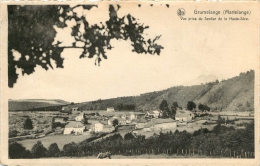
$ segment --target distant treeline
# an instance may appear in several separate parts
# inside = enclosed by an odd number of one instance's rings
[[[234,127],[227,127],[220,124],[214,127],[212,132],[205,128],[202,128],[196,131],[192,134],[185,131],[181,132],[178,131],[156,134],[148,138],[142,135],[134,135],[130,133],[125,134],[123,138],[120,134],[116,134],[103,138],[101,134],[101,140],[92,141],[100,137],[93,137],[85,140],[77,144],[73,142],[65,145],[61,151],[55,142],[46,149],[39,140],[32,148],[31,151],[27,150],[19,143],[9,143],[9,158],[34,158],[57,157],[67,156],[68,157],[97,156],[98,153],[103,152],[111,152],[112,155],[138,155],[150,153],[155,154],[165,153],[169,154],[185,154],[194,155],[194,153],[198,155],[205,155],[214,157],[241,157],[245,158],[254,157],[254,123],[252,123],[247,125],[245,129],[234,129]]]

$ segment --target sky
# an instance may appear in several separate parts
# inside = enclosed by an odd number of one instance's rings
[[[8,93],[9,99],[62,99],[71,102],[81,102],[125,96],[129,96],[166,89],[177,85],[181,85],[202,75],[211,75],[216,77],[220,80],[230,78],[239,75],[240,72],[245,72],[251,69],[256,69],[258,60],[257,49],[257,27],[254,23],[257,16],[253,14],[250,15],[250,21],[245,22],[233,21],[181,21],[177,13],[177,9],[183,7],[186,11],[185,17],[199,17],[193,14],[193,9],[206,10],[219,10],[219,3],[212,6],[206,6],[193,4],[182,6],[182,3],[177,3],[167,8],[165,4],[155,3],[152,8],[149,3],[143,3],[140,9],[136,3],[123,3],[117,14],[121,17],[130,13],[130,14],[149,27],[144,33],[145,38],[154,38],[158,35],[162,36],[157,42],[164,47],[160,55],[138,54],[132,51],[131,41],[115,40],[111,40],[113,50],[107,50],[108,59],[101,62],[100,66],[94,66],[95,58],[91,59],[85,58],[79,59],[82,49],[66,49],[61,53],[64,58],[64,69],[57,68],[46,71],[38,66],[32,75],[24,75],[20,74],[17,82],[13,88],[9,88]],[[97,24],[108,20],[108,7],[105,3],[97,8],[93,8],[89,11],[77,10],[78,15],[85,15],[90,24]],[[57,33],[55,40],[63,41],[63,46],[70,46],[73,40],[70,34],[71,28],[58,29],[55,26]],[[243,6],[238,3],[229,6],[229,9],[238,7],[242,10]],[[247,6],[247,8],[253,8],[253,6]],[[73,21],[68,25],[74,25]]]

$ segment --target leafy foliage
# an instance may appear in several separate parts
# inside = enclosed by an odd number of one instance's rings
[[[162,118],[166,118],[169,117],[169,112],[170,112],[167,101],[166,100],[162,100],[161,105],[160,103],[159,108],[162,112]]]
[[[33,129],[32,120],[29,118],[27,118],[24,123],[24,129]]]
[[[109,152],[113,155],[119,153],[125,155],[130,155],[132,150],[136,149],[144,151],[148,149],[169,149],[176,153],[177,150],[186,149],[192,149],[198,151],[203,151],[204,154],[209,155],[210,153],[216,156],[221,156],[225,153],[229,154],[231,152],[254,152],[254,122],[246,125],[245,129],[235,129],[232,127],[223,126],[219,124],[211,131],[205,128],[202,128],[196,131],[192,134],[185,131],[185,130],[181,132],[177,130],[174,132],[160,133],[159,135],[155,134],[153,136],[146,138],[142,135],[137,135],[135,136],[131,133],[125,134],[124,138],[118,133],[96,140],[98,137],[93,137],[85,140],[77,144],[73,142],[65,145],[60,153],[61,156],[77,156],[96,155],[101,152]],[[25,150],[25,149],[21,144],[13,143],[9,145],[9,158],[30,158],[30,152]],[[43,146],[39,140],[33,147],[31,153],[39,157],[45,157],[47,150]],[[59,152],[56,142],[49,147],[49,152],[50,156],[54,156],[59,153]]]
[[[48,156],[47,155],[48,150],[47,152],[47,150],[43,145],[41,141],[36,141],[38,142],[34,145],[33,146],[31,152],[33,157],[36,158],[40,158]]]
[[[59,156],[60,150],[57,144],[58,143],[53,143],[49,146],[48,150],[50,158],[51,157],[55,157]]]
[[[194,102],[190,101],[188,101],[187,106],[187,110],[193,111],[191,110],[196,109],[196,104]]]
[[[20,144],[16,142],[14,143],[9,144],[9,158],[13,159],[26,158],[30,158],[31,156],[31,155],[30,151],[25,149],[25,147],[24,147]]]
[[[106,50],[110,50],[113,48],[109,42],[113,39],[129,40],[132,42],[133,52],[155,54],[159,55],[163,47],[155,42],[161,37],[156,35],[155,39],[149,39],[146,41],[143,36],[144,30],[149,28],[149,27],[137,22],[136,18],[129,14],[126,16],[118,17],[117,12],[121,6],[114,7],[113,5],[109,5],[109,20],[104,23],[101,22],[100,25],[90,25],[85,16],[78,16],[74,9],[81,7],[85,10],[90,10],[98,5],[77,5],[73,7],[66,5],[40,5],[42,6],[32,5],[21,6],[13,5],[9,5],[8,8],[8,58],[8,83],[9,87],[12,87],[18,78],[16,68],[22,68],[22,74],[32,74],[37,64],[46,70],[53,67],[51,60],[55,61],[57,68],[63,68],[63,64],[64,58],[61,57],[61,54],[65,48],[82,48],[83,51],[79,58],[89,57],[90,58],[96,57],[95,64],[99,65],[102,59],[107,59]],[[61,28],[67,27],[67,20],[75,20],[77,24],[71,27],[72,31],[71,34],[75,40],[71,46],[61,46],[62,41],[57,41],[57,43],[53,43],[56,33],[54,26]],[[13,52],[18,51],[21,55],[19,59],[16,61]],[[83,47],[76,46],[78,42],[83,43]],[[79,31],[82,26],[85,32]]]

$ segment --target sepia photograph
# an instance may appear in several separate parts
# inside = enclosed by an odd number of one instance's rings
[[[137,2],[57,3],[2,3],[2,32],[7,32],[1,38],[2,46],[1,83],[1,159],[3,164],[14,163],[32,163],[37,164],[37,160],[51,164],[70,163],[84,161],[101,162],[97,159],[107,159],[103,164],[115,160],[137,162],[141,163],[139,159],[146,159],[142,164],[150,165],[155,164],[153,160],[174,163],[183,163],[196,159],[193,165],[207,161],[208,165],[226,161],[235,165],[249,164],[257,166],[259,154],[258,101],[259,63],[259,2],[237,3],[214,3],[142,2]]]

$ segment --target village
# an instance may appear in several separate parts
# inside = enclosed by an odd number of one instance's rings
[[[119,133],[123,136],[128,133],[132,133],[134,135],[143,135],[149,137],[156,133],[157,135],[161,132],[166,133],[166,132],[185,131],[191,133],[202,128],[206,128],[211,131],[218,123],[220,119],[219,113],[209,112],[208,111],[204,112],[194,110],[192,111],[186,109],[178,108],[176,112],[175,118],[162,118],[162,110],[136,111],[119,111],[114,109],[114,107],[108,107],[107,110],[81,110],[76,106],[71,105],[69,106],[65,106],[59,111],[41,111],[29,112],[25,111],[15,112],[9,112],[9,141],[13,142],[17,141],[29,149],[30,149],[36,140],[41,140],[47,147],[50,143],[59,142],[60,149],[65,144],[72,141],[79,142],[92,137],[103,134],[108,135]],[[227,115],[228,116],[221,115],[222,119],[225,119],[224,125],[233,126],[236,128],[244,128],[246,123],[248,123],[253,120],[253,116],[249,114],[241,116]],[[25,121],[31,121],[31,126],[25,126]]]

